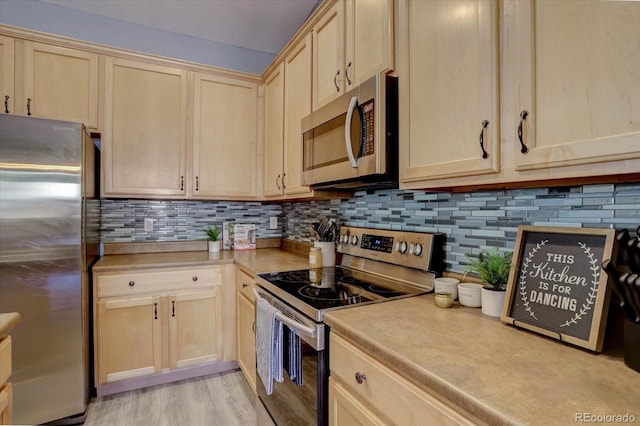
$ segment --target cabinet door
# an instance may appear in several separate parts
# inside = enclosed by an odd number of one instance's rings
[[[98,124],[98,55],[96,54],[67,48],[25,41],[24,46],[24,99],[20,99],[17,105],[19,114],[63,120],[82,122],[88,127],[97,128]]]
[[[255,393],[256,387],[256,359],[255,336],[255,305],[248,299],[239,292],[237,294],[237,343],[238,363],[242,371]]]
[[[15,95],[14,94],[14,41],[12,38],[0,35],[0,92],[2,104],[2,108],[1,113],[15,113],[14,104]]]
[[[104,196],[182,196],[186,194],[185,187],[186,149],[185,126],[187,114],[187,74],[185,70],[115,58],[107,58],[105,73],[105,104],[103,144],[105,186]]]
[[[345,90],[347,91],[372,77],[377,73],[393,70],[394,65],[393,8],[393,0],[346,0],[345,9],[345,50],[344,75]]]
[[[170,368],[178,368],[197,365],[209,362],[219,361],[223,360],[223,344],[222,293],[220,289],[183,293],[170,295],[168,299]]]
[[[343,0],[338,0],[320,19],[312,29],[313,41],[313,70],[312,74],[313,82],[313,110],[317,109],[344,93],[343,85],[344,71],[343,63],[344,59],[343,37],[344,19],[344,5]]]
[[[559,0],[549,1],[514,2],[513,8],[515,44],[513,48],[518,66],[512,76],[519,81],[520,107],[515,113],[528,112],[523,128],[523,142],[529,150],[525,154],[516,149],[516,170],[567,166],[625,159],[640,158],[640,40],[640,2],[581,1]],[[509,136],[520,147],[516,128]]]
[[[311,38],[310,34],[302,40],[298,44],[285,59],[284,108],[284,134],[285,156],[284,160],[286,175],[284,181],[285,195],[310,193],[310,188],[302,185],[302,139],[301,120],[311,112]]]
[[[498,45],[497,30],[498,7],[496,1],[405,0],[400,3],[401,43],[400,65],[404,78],[399,80],[400,88],[400,167],[401,181],[405,183],[438,178],[494,173],[499,171]]]
[[[192,197],[237,198],[251,198],[256,196],[257,150],[257,111],[258,105],[257,84],[245,81],[197,73],[195,77],[193,145],[193,168]]]
[[[161,316],[162,312],[161,297],[145,297],[111,300],[98,302],[97,324],[98,360],[98,384],[152,374],[160,371],[162,363],[161,342]]]
[[[350,393],[330,376],[329,381],[329,426],[365,426],[384,425],[385,423],[365,407],[362,402]]]
[[[284,98],[284,64],[280,64],[280,66],[276,69],[265,79],[265,136],[264,159],[264,191],[263,196],[268,197],[279,196],[283,194],[282,182],[284,141],[283,130]]]

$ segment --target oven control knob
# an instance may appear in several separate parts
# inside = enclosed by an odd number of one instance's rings
[[[358,241],[358,237],[356,235],[352,235],[350,238],[350,243],[355,246],[356,244],[357,246]]]
[[[408,247],[406,242],[405,241],[401,241],[396,244],[396,251],[400,253],[401,254],[405,254],[407,251]]]
[[[416,256],[421,256],[421,255],[423,251],[423,245],[420,243],[416,243],[414,248],[413,253]]]
[[[339,242],[342,243],[347,243],[349,238],[348,235],[344,234],[342,234],[341,236],[340,234]]]

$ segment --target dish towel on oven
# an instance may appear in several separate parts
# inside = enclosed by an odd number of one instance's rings
[[[258,297],[256,311],[256,346],[257,368],[258,373],[267,391],[267,395],[271,395],[273,391],[273,380],[277,380],[280,384],[283,380],[283,323],[275,317],[279,310],[260,297]]]
[[[293,330],[289,330],[288,337],[288,358],[287,371],[291,380],[298,386],[303,386],[302,373],[302,349],[300,336]]]

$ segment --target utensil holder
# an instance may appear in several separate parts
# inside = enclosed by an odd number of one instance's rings
[[[314,247],[320,248],[322,253],[322,257],[323,261],[322,260],[323,267],[331,267],[335,266],[335,262],[336,256],[335,251],[336,247],[335,246],[335,242],[331,241],[327,242],[316,241],[314,243]]]
[[[635,371],[640,372],[640,324],[634,322],[626,319],[624,321],[624,361],[627,366]]]

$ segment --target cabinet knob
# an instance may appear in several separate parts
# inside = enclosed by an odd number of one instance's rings
[[[243,283],[242,286],[242,288],[246,288],[248,285],[249,284]]]
[[[135,284],[135,282],[133,281],[129,281],[128,285],[131,287],[133,287]]]
[[[528,111],[524,110],[520,113],[520,120],[518,128],[518,135],[519,141],[521,145],[521,152],[522,154],[526,154],[528,152],[528,148],[524,142],[523,131],[523,124],[529,114]]]
[[[192,279],[194,282],[198,280],[198,277],[197,276],[193,276]]]
[[[355,375],[355,379],[358,384],[362,384],[364,383],[366,379],[366,375],[365,374],[360,372],[356,372]]]

